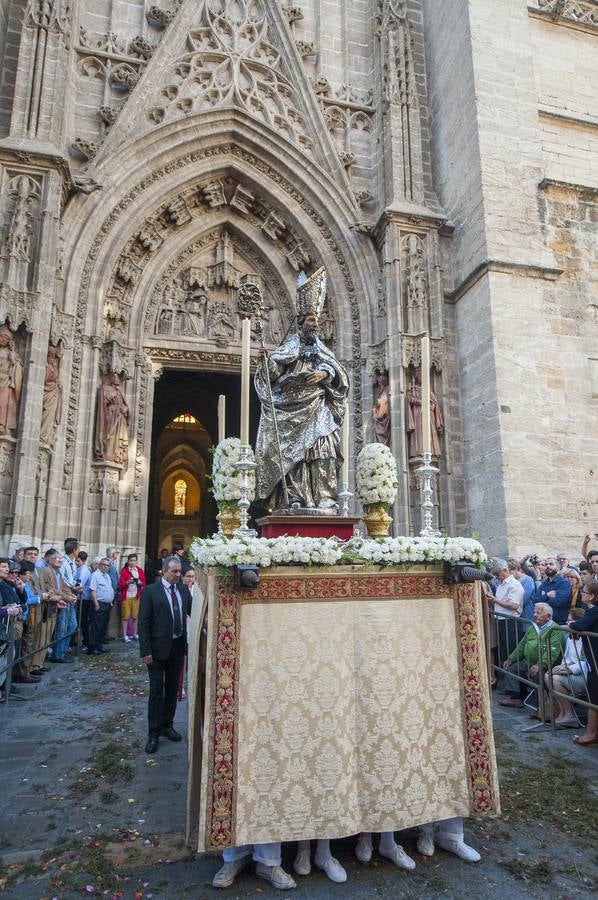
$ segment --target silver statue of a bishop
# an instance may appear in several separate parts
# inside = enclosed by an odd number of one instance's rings
[[[318,319],[322,311],[326,294],[327,277],[324,268],[320,268],[308,279],[303,272],[297,282],[297,331],[285,338],[273,353],[263,359],[255,374],[255,388],[261,402],[261,416],[255,450],[257,469],[256,495],[269,509],[316,510],[334,514],[338,508],[338,481],[342,460],[340,435],[349,387],[348,373],[317,335]],[[285,485],[282,480],[282,470],[285,476]]]

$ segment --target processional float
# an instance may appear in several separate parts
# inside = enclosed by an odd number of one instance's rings
[[[478,573],[486,554],[476,541],[440,536],[432,524],[433,467],[429,439],[429,340],[422,337],[423,507],[420,537],[360,537],[353,534],[362,517],[349,515],[348,423],[347,410],[348,380],[340,363],[310,329],[309,316],[316,318],[327,291],[324,270],[297,285],[302,334],[287,336],[273,354],[267,354],[262,329],[263,302],[258,285],[243,285],[238,292],[242,329],[241,441],[229,450],[237,455],[239,522],[233,533],[195,541],[191,550],[203,572],[199,580],[189,640],[189,776],[187,837],[198,831],[198,850],[205,852],[246,844],[342,837],[364,831],[393,831],[458,816],[488,816],[500,811]],[[389,448],[369,444],[357,464],[357,498],[363,507],[392,505],[388,472],[397,470]],[[260,352],[256,383],[268,432],[258,432],[257,464],[249,440],[250,343],[252,321]],[[272,495],[282,503],[257,520],[261,535],[247,523],[257,465],[257,486],[270,487],[275,468],[280,476]],[[325,453],[334,454],[337,475],[342,457],[342,476],[333,496],[328,482],[334,469]],[[318,507],[301,502],[313,492],[319,499]],[[302,458],[296,441],[310,447]],[[321,488],[313,481],[321,469]],[[302,425],[315,431],[306,437]]]

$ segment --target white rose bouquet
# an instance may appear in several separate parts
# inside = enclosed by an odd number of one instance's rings
[[[397,497],[398,479],[396,463],[390,448],[380,443],[372,443],[366,445],[358,455],[356,467],[356,495],[363,507],[367,508],[375,504],[381,504],[387,512]]]
[[[240,457],[241,442],[239,438],[226,438],[217,445],[214,451],[213,458],[212,485],[213,494],[219,509],[236,508],[241,495],[240,487],[241,475],[236,465]],[[255,494],[255,470],[251,470],[249,474],[249,499],[253,501]]]
[[[196,565],[207,567],[221,566],[229,568],[241,563],[250,563],[265,568],[275,565],[331,566],[341,564],[363,563],[384,566],[423,563],[454,563],[460,560],[467,560],[477,567],[481,567],[487,558],[484,548],[478,541],[466,538],[436,537],[407,537],[385,538],[379,540],[355,538],[343,543],[334,538],[282,537],[270,539],[240,536],[229,538],[220,534],[212,538],[194,540],[188,552]]]

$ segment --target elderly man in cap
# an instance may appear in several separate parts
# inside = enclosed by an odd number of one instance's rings
[[[535,605],[534,616],[534,625],[530,626],[515,648],[502,665],[508,672],[505,685],[506,696],[498,701],[500,705],[518,708],[523,707],[523,699],[529,691],[529,685],[513,676],[517,675],[539,683],[541,677],[550,667],[558,664],[562,656],[564,645],[564,636],[557,624],[553,621],[551,605],[542,602]]]

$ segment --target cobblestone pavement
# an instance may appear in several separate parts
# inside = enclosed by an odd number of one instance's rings
[[[146,674],[138,659],[138,645],[112,642],[112,652],[102,657],[81,656],[72,665],[52,666],[40,685],[19,687],[22,698],[0,708],[0,747],[2,771],[2,816],[0,820],[0,889],[8,899],[29,900],[99,896],[137,900],[144,898],[236,898],[280,896],[247,868],[230,890],[216,892],[209,883],[220,862],[214,857],[196,858],[184,845],[186,746],[162,740],[157,755],[148,758],[143,751],[146,735]],[[484,857],[479,865],[468,865],[440,851],[431,861],[414,853],[418,868],[412,873],[401,872],[381,857],[364,867],[352,857],[353,838],[334,843],[334,851],[349,873],[346,886],[333,885],[317,870],[309,878],[298,878],[297,898],[338,898],[463,897],[590,897],[598,884],[598,861],[596,857],[598,761],[596,749],[573,746],[570,730],[551,735],[547,729],[523,733],[530,723],[525,714],[496,707],[495,724],[501,774],[503,817],[487,823],[468,823],[467,835]],[[179,704],[175,726],[186,732],[186,701]],[[414,852],[415,834],[407,832],[401,838],[408,852]],[[293,847],[287,847],[284,864],[291,870]]]

